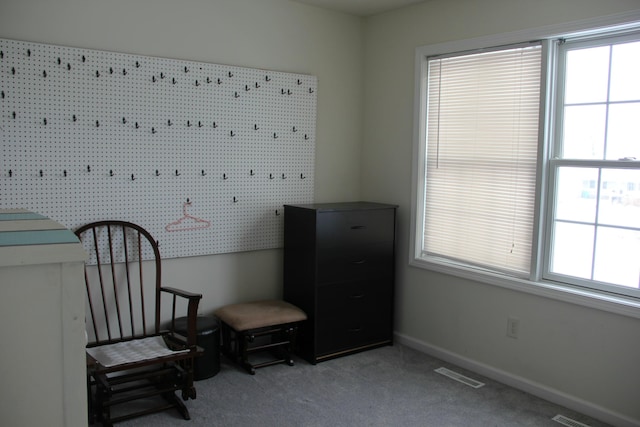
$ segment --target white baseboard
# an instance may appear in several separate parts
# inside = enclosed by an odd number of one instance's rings
[[[554,389],[544,385],[468,358],[439,347],[429,344],[406,335],[395,332],[394,335],[397,343],[402,344],[408,347],[492,379],[499,382],[562,406],[599,420],[617,427],[640,427],[640,420],[633,419],[600,406]]]

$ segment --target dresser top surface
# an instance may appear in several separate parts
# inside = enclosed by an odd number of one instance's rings
[[[22,209],[0,209],[0,267],[6,267],[39,264],[45,264],[67,262],[84,261],[86,254],[79,240],[72,231],[67,229],[62,225],[42,215]]]
[[[285,207],[291,207],[295,208],[315,210],[319,212],[349,211],[356,210],[366,210],[389,209],[394,209],[398,207],[397,205],[369,202],[357,201],[355,202],[347,202],[325,203],[302,204],[290,205],[285,205]]]

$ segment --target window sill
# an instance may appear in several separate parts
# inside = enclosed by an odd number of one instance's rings
[[[454,266],[445,262],[429,261],[415,258],[408,263],[412,266],[486,284],[578,305],[634,318],[640,319],[640,300],[635,298],[595,291],[551,282],[533,281],[508,276],[464,266]]]

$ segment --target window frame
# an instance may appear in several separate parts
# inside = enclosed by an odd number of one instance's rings
[[[603,310],[640,319],[640,298],[631,297],[542,278],[546,267],[543,252],[549,228],[543,221],[548,217],[550,206],[548,187],[549,164],[551,145],[555,130],[555,94],[548,82],[555,78],[555,45],[552,40],[607,32],[615,29],[621,31],[631,28],[640,28],[640,10],[636,11],[539,28],[417,47],[415,57],[414,138],[412,177],[412,195],[409,243],[409,265],[415,267],[487,284]],[[529,278],[518,278],[475,267],[467,266],[436,258],[423,259],[422,255],[421,238],[423,226],[424,187],[426,143],[426,110],[428,58],[456,52],[490,50],[500,46],[514,45],[542,39],[542,70],[539,136],[541,140],[538,148],[537,185],[536,191],[531,270]]]
[[[550,144],[552,155],[546,160],[549,170],[548,176],[549,186],[553,186],[558,182],[557,174],[562,167],[581,168],[591,168],[603,170],[622,170],[629,169],[638,170],[640,166],[637,161],[631,162],[609,159],[581,159],[565,158],[561,156],[563,133],[563,126],[555,126]],[[622,43],[626,41],[637,41],[640,37],[640,27],[630,30],[614,31],[608,32],[604,35],[598,34],[574,37],[568,41],[554,40],[551,45],[552,49],[550,53],[554,58],[563,59],[559,53],[564,55],[573,50],[609,45],[613,43]],[[590,279],[583,279],[550,271],[551,256],[542,258],[543,268],[542,279],[592,288],[604,292],[623,293],[624,288]],[[565,61],[560,61],[554,69],[555,73],[548,78],[555,80],[555,93],[550,94],[554,97],[551,101],[552,107],[549,113],[556,123],[564,123],[564,101],[563,97],[565,81],[562,77],[566,76],[566,65]],[[547,223],[544,239],[544,247],[546,251],[552,251],[554,222],[553,217],[554,209],[553,200],[549,200],[548,209],[544,212]],[[598,182],[592,182],[594,190],[598,191]],[[640,296],[634,298],[640,299]]]
[[[520,43],[498,46],[490,48],[468,51],[452,53],[447,55],[431,56],[425,59],[425,78],[429,80],[429,70],[431,61],[449,58],[456,58],[461,57],[474,56],[480,54],[499,52],[501,56],[506,52],[523,49],[522,53],[526,56],[529,48],[534,48],[533,52],[539,49],[541,64],[546,54],[546,49],[541,40],[536,40],[534,41],[524,42]],[[523,271],[509,270],[507,266],[503,268],[497,268],[492,269],[488,267],[484,267],[480,264],[475,264],[470,261],[465,263],[469,265],[474,265],[474,268],[486,268],[490,271],[502,272],[517,277],[525,278],[529,277],[529,274]],[[426,163],[429,163],[428,154],[427,155],[428,149],[427,121],[429,121],[429,115],[426,113],[424,140],[422,158],[426,159]],[[439,259],[437,255],[431,254],[427,255],[423,244],[416,246],[416,252],[417,256],[425,256],[431,259]],[[420,189],[420,194],[423,198],[420,202],[420,207],[426,206],[425,199],[428,192],[425,187],[425,179],[422,179],[420,184],[424,187]],[[459,265],[455,259],[442,257],[442,262],[454,265]],[[541,153],[537,152],[535,154],[535,163],[536,173],[540,161],[539,157]],[[423,177],[428,174],[425,164],[421,164],[422,168],[420,172]],[[525,190],[534,190],[537,195],[536,189],[531,187],[522,186],[521,189]],[[422,213],[422,222],[423,224],[426,218],[426,213]],[[424,241],[424,232],[419,237],[421,241]],[[539,151],[540,144],[538,140],[535,144]],[[538,186],[537,175],[533,186]],[[428,95],[425,93],[425,101],[429,103]],[[429,105],[427,105],[425,111],[429,110]],[[539,99],[543,99],[541,94],[539,94]],[[525,167],[523,170],[529,171],[529,169]],[[532,236],[532,243],[536,238]],[[537,133],[539,138],[540,128]],[[539,102],[534,105],[540,106]],[[532,220],[535,221],[535,216],[533,216]],[[531,265],[529,263],[529,270],[531,269]],[[475,61],[473,57],[470,61]],[[428,82],[424,84],[428,87]],[[467,62],[466,58],[463,62]],[[541,113],[538,110],[538,115]],[[538,90],[540,93],[541,89]]]

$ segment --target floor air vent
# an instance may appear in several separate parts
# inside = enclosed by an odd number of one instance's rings
[[[474,388],[479,388],[485,385],[484,383],[478,381],[443,367],[434,370],[436,372],[457,381]]]
[[[590,427],[587,425],[562,415],[556,415],[556,416],[552,418],[552,420],[558,422],[558,423],[568,427]]]

